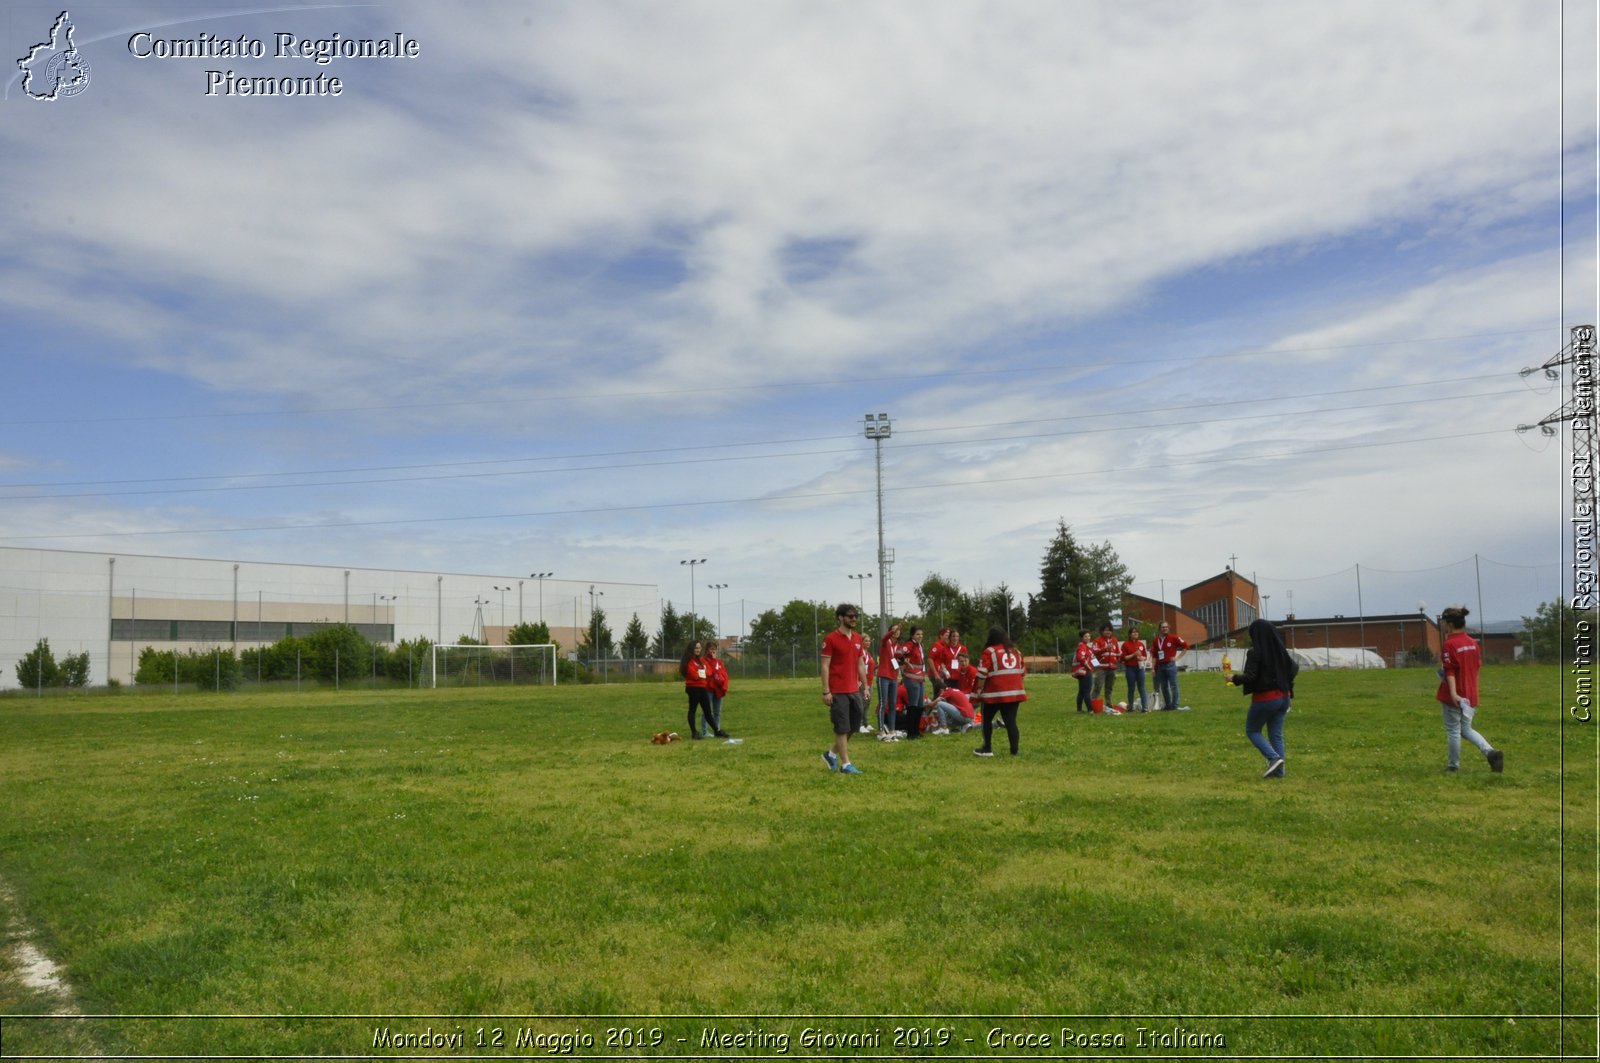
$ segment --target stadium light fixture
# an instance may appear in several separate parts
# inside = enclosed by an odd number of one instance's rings
[[[553,576],[553,572],[535,572],[530,574],[530,578],[536,579],[539,584],[539,621],[542,625],[544,621],[542,605],[542,586],[545,579]]]

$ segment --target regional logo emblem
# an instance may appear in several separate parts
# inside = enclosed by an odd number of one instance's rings
[[[17,63],[23,75],[21,86],[26,95],[36,100],[49,101],[77,95],[88,87],[90,80],[90,66],[73,42],[74,25],[68,11],[63,10],[52,27],[49,39],[32,47]]]

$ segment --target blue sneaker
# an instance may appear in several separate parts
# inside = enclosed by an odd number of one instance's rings
[[[830,771],[839,771],[839,766],[837,756],[830,749],[822,754],[822,758],[828,767]]]
[[[861,775],[865,773],[852,763],[848,763],[839,769],[841,773],[849,775]]]

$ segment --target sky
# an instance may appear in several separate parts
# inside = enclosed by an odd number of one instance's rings
[[[1487,622],[1513,619],[1564,593],[1566,438],[1516,430],[1560,409],[1566,396],[1538,368],[1596,315],[1596,11],[1569,0],[1246,2],[683,0],[323,5],[120,3],[68,8],[83,81],[45,100],[17,62],[46,65],[61,6],[17,0],[0,12],[6,64],[0,108],[0,545],[626,582],[652,584],[681,611],[720,582],[726,629],[791,599],[853,599],[878,564],[875,456],[863,415],[890,415],[881,457],[894,613],[908,612],[926,575],[1029,595],[1059,520],[1085,545],[1109,541],[1145,596],[1167,598],[1231,565],[1262,584],[1269,616],[1407,612],[1462,601]],[[315,59],[278,53],[279,37],[414,42],[414,56]],[[240,79],[311,79],[339,78],[339,95],[228,95]],[[263,56],[184,55],[213,42],[243,40]]]

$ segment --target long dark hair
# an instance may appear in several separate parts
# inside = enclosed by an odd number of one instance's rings
[[[989,630],[985,644],[986,649],[993,646],[1000,645],[1011,651],[1015,651],[1016,647],[1007,635],[1004,629],[998,626],[992,626]]]
[[[698,639],[692,639],[685,646],[680,661],[680,675],[687,678],[688,674],[688,668],[690,660],[694,658],[694,647],[702,642]]]
[[[1294,664],[1276,628],[1266,619],[1258,618],[1249,625],[1248,631],[1251,643],[1250,652],[1256,655],[1258,665],[1257,674],[1283,689],[1291,690],[1298,666]]]

